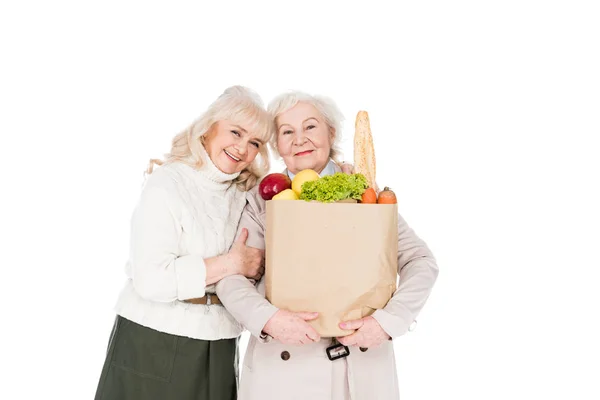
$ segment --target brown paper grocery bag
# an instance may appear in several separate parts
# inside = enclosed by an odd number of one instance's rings
[[[384,307],[396,289],[398,240],[396,204],[359,204],[272,200],[267,202],[266,251],[266,296],[271,303],[280,308],[295,311],[319,312],[319,318],[310,323],[322,337],[344,336],[353,332],[340,329],[338,324],[343,321],[357,319],[371,314],[376,310]]]

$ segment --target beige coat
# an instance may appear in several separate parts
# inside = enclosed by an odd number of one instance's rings
[[[269,337],[261,336],[262,328],[278,309],[265,299],[264,279],[255,287],[245,277],[237,275],[223,279],[216,285],[217,293],[224,305],[243,326],[252,333],[244,360],[239,395],[240,400],[280,400],[284,399],[319,400],[376,400],[398,399],[399,394],[393,342],[389,341],[375,348],[363,349],[351,347],[349,356],[332,362],[327,358],[325,350],[331,343],[331,338],[307,345],[284,345]],[[399,243],[398,262],[399,285],[393,297],[384,308],[375,312],[373,316],[393,339],[406,333],[427,300],[438,274],[436,262],[427,246],[399,215],[398,238]],[[246,227],[249,231],[248,246],[265,249],[264,237],[266,218],[265,202],[254,188],[248,195],[248,201],[237,232]]]

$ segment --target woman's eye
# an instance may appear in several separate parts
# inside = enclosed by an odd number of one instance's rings
[[[316,128],[316,126],[314,125],[310,125],[305,129],[310,130]]]
[[[261,145],[257,142],[251,142],[251,144],[257,148],[261,147],[259,146]]]
[[[292,134],[292,131],[290,130],[286,130],[282,132],[283,135],[290,134]]]
[[[239,137],[241,136],[240,132],[239,132],[235,130],[231,130],[231,131],[234,135]]]

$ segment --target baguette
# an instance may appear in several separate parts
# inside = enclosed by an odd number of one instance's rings
[[[370,187],[371,187],[377,192],[379,192],[376,182],[376,163],[375,154],[368,113],[365,111],[359,111],[356,117],[354,143],[354,153],[355,173],[360,173],[364,175]]]

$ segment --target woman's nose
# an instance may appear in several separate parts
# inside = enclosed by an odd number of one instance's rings
[[[245,154],[247,150],[246,145],[241,145],[243,146],[235,146],[236,149],[240,155],[244,155]]]
[[[300,146],[306,143],[306,137],[303,130],[296,130],[296,131],[294,134],[294,144]]]

